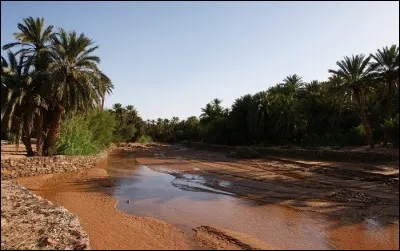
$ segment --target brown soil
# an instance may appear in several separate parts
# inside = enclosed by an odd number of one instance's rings
[[[196,233],[196,239],[205,245],[214,249],[222,250],[247,250],[251,249],[256,250],[270,250],[274,248],[266,244],[261,242],[253,237],[242,233],[238,233],[228,229],[218,229],[213,227],[207,226],[202,226],[195,229]]]
[[[353,225],[340,225],[331,234],[336,238],[341,238],[350,233],[354,236],[342,248],[379,248],[398,249],[398,242],[373,244],[363,241],[362,234],[356,234],[350,226],[358,226],[366,217],[377,218],[384,224],[398,224],[399,203],[398,162],[392,163],[368,164],[316,162],[294,160],[260,159],[240,160],[228,158],[222,154],[160,145],[140,146],[122,147],[118,150],[131,152],[139,163],[147,165],[165,165],[191,173],[197,173],[203,176],[220,177],[233,183],[233,187],[225,188],[226,192],[233,192],[238,196],[256,201],[262,206],[270,203],[282,205],[299,210],[313,211],[347,222]],[[19,181],[39,195],[54,202],[61,204],[71,212],[78,215],[83,227],[89,236],[91,248],[98,249],[194,249],[200,248],[225,249],[269,248],[265,244],[242,234],[205,226],[197,229],[195,238],[189,236],[170,225],[155,218],[130,216],[118,211],[115,206],[117,202],[110,197],[110,188],[113,184],[112,180],[108,179],[106,171],[100,167],[76,173],[47,175],[38,177],[20,178]],[[349,228],[344,232],[337,229]],[[193,170],[194,165],[199,170]]]
[[[10,158],[8,157],[17,158],[22,158],[26,156],[26,151],[25,146],[21,143],[18,147],[18,149],[16,145],[12,144],[2,144],[1,147],[1,158]],[[32,148],[34,152],[36,149],[36,145],[34,144],[32,144]]]
[[[135,153],[136,160],[141,164],[150,165],[164,165],[192,173],[199,173],[204,176],[223,177],[234,182],[233,192],[249,198],[253,197],[262,202],[266,203],[273,202],[288,205],[294,201],[303,203],[290,205],[292,207],[314,211],[323,212],[324,206],[320,207],[317,205],[327,203],[331,205],[336,204],[346,208],[350,211],[339,211],[348,215],[354,206],[358,210],[359,203],[363,204],[363,211],[370,210],[375,204],[386,205],[392,212],[380,211],[380,215],[392,216],[394,211],[398,211],[399,191],[399,161],[373,164],[301,160],[290,158],[264,158],[245,160],[240,160],[229,158],[219,153],[188,149],[182,150],[172,150],[165,146],[156,148],[136,148]],[[199,171],[193,171],[193,166],[197,167]],[[398,212],[393,215],[398,217]]]
[[[131,216],[118,211],[115,207],[116,201],[111,198],[107,191],[108,183],[106,170],[99,168],[91,169],[75,173],[63,174],[53,174],[36,177],[20,178],[18,180],[31,190],[49,200],[56,203],[61,204],[71,212],[77,215],[83,227],[89,236],[90,244],[93,249],[122,249],[126,250],[135,249],[191,249],[196,248],[196,244],[186,235],[169,224],[153,218]],[[79,185],[71,186],[71,184],[83,184],[79,181],[89,180],[96,180],[99,188],[103,187],[104,191],[86,191],[87,185]],[[72,186],[75,191],[71,191]]]

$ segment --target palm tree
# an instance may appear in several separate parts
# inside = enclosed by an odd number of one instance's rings
[[[1,109],[2,129],[8,135],[10,134],[13,122],[16,118],[14,115],[16,110],[15,108],[20,104],[21,96],[21,88],[19,88],[23,86],[23,81],[22,72],[20,66],[22,59],[20,59],[20,65],[18,62],[14,54],[9,50],[8,55],[9,64],[6,59],[2,55],[2,61],[1,84]]]
[[[128,112],[135,111],[133,110],[137,111],[136,110],[133,105],[127,105],[126,108],[128,111]]]
[[[398,84],[399,76],[399,49],[397,45],[392,45],[390,48],[385,46],[382,50],[378,49],[376,53],[370,56],[376,61],[371,64],[372,69],[377,73],[378,79],[382,82],[386,84],[387,90],[387,99],[385,115],[386,120],[390,120],[392,116],[392,102],[394,90],[392,89]],[[384,146],[387,146],[388,139],[388,135],[387,130],[384,130]]]
[[[221,116],[225,113],[224,109],[221,106],[222,100],[216,98],[206,105],[206,107],[201,109],[202,113],[200,116],[203,122],[208,122],[213,120]]]
[[[242,141],[241,143],[250,143],[252,134],[254,132],[255,124],[254,105],[254,101],[251,95],[247,94],[235,100],[235,101],[232,105],[232,109],[230,115],[234,122],[231,126],[234,130],[233,131],[238,135],[242,135],[244,136],[239,138],[239,142]]]
[[[97,65],[100,61],[99,57],[90,54],[99,47],[93,45],[93,41],[86,37],[83,33],[77,36],[76,32],[67,32],[60,28],[58,33],[52,36],[51,54],[50,55],[51,62],[47,68],[46,73],[51,81],[43,87],[42,92],[49,102],[49,111],[51,119],[50,125],[46,141],[43,149],[45,153],[50,155],[54,153],[56,142],[59,137],[62,115],[65,113],[75,113],[93,109],[98,105],[104,93],[104,90],[111,91],[111,87],[103,81],[105,75],[99,70]]]
[[[103,81],[103,85],[102,83],[101,88],[103,88],[103,90],[101,90],[102,95],[101,98],[100,110],[103,111],[104,109],[104,103],[106,94],[110,94],[111,91],[114,87],[111,81],[106,75],[101,73],[101,81]]]
[[[155,120],[153,120],[155,119],[151,120],[153,131],[153,138],[155,138]]]
[[[23,53],[28,59],[30,64],[34,64],[37,71],[43,70],[46,66],[46,60],[43,60],[47,55],[49,51],[48,45],[51,39],[53,26],[51,25],[45,28],[44,18],[36,18],[30,17],[23,19],[23,23],[18,23],[17,27],[21,31],[14,33],[14,37],[18,41],[7,44],[3,46],[3,50],[6,50],[16,46],[23,47],[15,53],[17,55]]]
[[[32,87],[36,96],[37,103],[36,110],[38,116],[37,135],[37,146],[36,155],[42,155],[42,145],[43,131],[42,127],[45,116],[46,109],[46,105],[41,98],[39,91],[40,87],[46,79],[42,73],[46,68],[48,64],[49,43],[51,39],[53,26],[49,26],[45,28],[44,18],[36,18],[31,17],[23,19],[23,23],[18,23],[19,32],[13,34],[17,42],[10,43],[3,46],[5,50],[16,46],[23,47],[15,53],[18,54],[23,53],[27,60],[26,65],[33,65],[35,69],[35,73],[32,77]],[[29,116],[33,119],[32,113]],[[43,124],[47,126],[48,122]],[[32,123],[32,120],[27,122]]]
[[[208,103],[205,108],[201,108],[202,114],[201,112],[200,118],[206,121],[206,120],[210,120],[212,117],[213,112],[213,108],[211,104],[212,103]]]
[[[115,103],[112,108],[115,113],[116,117],[116,119],[119,123],[118,127],[121,127],[123,125],[124,121],[124,109],[120,103]]]
[[[271,128],[275,135],[279,136],[278,141],[284,141],[293,140],[299,136],[306,126],[306,122],[297,108],[298,104],[298,94],[305,84],[300,76],[293,74],[285,78],[282,83],[268,89],[268,93],[270,110],[269,123]]]
[[[256,100],[257,109],[255,115],[255,123],[258,128],[261,128],[262,134],[262,141],[266,140],[265,139],[265,129],[266,125],[265,122],[268,116],[269,109],[269,105],[266,92],[261,92],[253,96]]]
[[[365,95],[365,91],[368,87],[371,82],[371,73],[372,69],[368,65],[371,57],[366,57],[361,54],[359,55],[354,55],[350,58],[346,56],[343,60],[336,62],[336,63],[339,68],[338,70],[329,70],[329,72],[337,76],[336,80],[339,80],[334,87],[334,90],[339,93],[350,94],[352,98],[354,96],[359,109],[359,114],[364,127],[368,142],[368,143],[371,148],[375,147],[372,141],[372,136],[370,126],[368,121],[366,112]]]
[[[24,56],[21,55],[18,63],[14,54],[9,51],[8,54],[9,62],[9,66],[7,70],[3,72],[1,89],[2,95],[2,118],[5,118],[6,123],[4,127],[6,131],[11,132],[13,123],[15,124],[14,129],[15,127],[17,138],[16,136],[17,146],[21,135],[21,124],[23,127],[23,133],[22,138],[28,155],[33,155],[30,139],[32,128],[34,106],[32,106],[35,96],[32,92],[31,78],[29,74],[29,65],[24,65]]]
[[[283,87],[284,87],[285,92],[283,93],[287,95],[294,94],[295,94],[296,91],[304,85],[304,83],[301,77],[296,74],[295,74],[287,76],[283,81],[283,84],[280,85]]]

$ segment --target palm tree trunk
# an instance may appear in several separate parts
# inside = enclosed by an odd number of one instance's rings
[[[4,129],[5,134],[5,138],[6,136],[7,140],[9,140],[10,134],[12,130],[12,118],[11,113],[7,113],[3,118],[5,120],[2,120],[2,129]]]
[[[385,116],[386,114],[385,118],[386,120],[390,120],[391,119],[392,107],[393,86],[393,85],[394,84],[390,81],[388,84],[388,94],[386,107]],[[386,147],[389,140],[389,136],[388,132],[386,128],[384,128],[384,140],[383,145]]]
[[[11,114],[8,114],[7,117],[7,130],[6,128],[7,132],[9,132],[11,131],[12,122],[12,118]]]
[[[104,108],[105,94],[105,92],[103,96],[102,95],[101,107],[101,111],[105,110],[104,109]]]
[[[18,119],[16,123],[16,135],[15,140],[16,148],[17,152],[19,149],[19,145],[22,132],[21,123],[22,122]]]
[[[51,156],[55,154],[56,150],[56,143],[59,138],[60,134],[61,124],[63,109],[61,108],[57,108],[57,109],[51,112],[50,124],[49,129],[43,150],[44,155],[49,156]]]
[[[43,122],[43,112],[41,108],[39,108],[38,114],[38,118],[36,128],[36,132],[37,136],[36,137],[37,139],[36,154],[34,155],[38,156],[42,156],[43,154],[43,128],[42,130]]]
[[[365,104],[361,98],[361,93],[358,91],[354,91],[355,97],[359,107],[360,111],[360,117],[361,119],[366,133],[368,144],[371,147],[369,148],[374,148],[374,145],[372,141],[372,135],[371,131],[366,114],[365,109]]]
[[[33,152],[31,142],[32,121],[33,116],[32,115],[32,114],[29,110],[25,115],[24,113],[23,122],[23,133],[22,140],[26,148],[26,151],[28,156],[32,156],[33,154]]]

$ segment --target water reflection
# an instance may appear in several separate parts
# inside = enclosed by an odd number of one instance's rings
[[[235,186],[229,181],[207,178],[200,175],[187,173],[164,166],[154,166],[151,170],[148,166],[138,165],[130,158],[125,158],[121,161],[111,156],[107,168],[111,176],[122,173],[126,176],[120,176],[114,191],[114,195],[119,201],[117,206],[120,210],[140,216],[148,216],[158,218],[175,225],[188,233],[192,233],[192,229],[202,225],[208,225],[221,228],[226,228],[252,235],[277,249],[301,249],[366,248],[383,247],[394,248],[400,244],[392,237],[398,235],[398,228],[382,228],[376,219],[368,219],[363,224],[334,228],[335,222],[331,222],[319,215],[294,210],[276,205],[270,204],[260,206],[243,199],[235,197],[233,193],[223,190]],[[208,184],[216,184],[222,189],[212,188]],[[393,245],[385,246],[388,242]],[[130,203],[125,202],[130,199]]]

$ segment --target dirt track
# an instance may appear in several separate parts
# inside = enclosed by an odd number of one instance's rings
[[[250,199],[262,205],[277,204],[300,210],[317,212],[350,225],[342,226],[340,231],[333,230],[331,234],[333,238],[347,240],[341,247],[346,248],[377,249],[381,248],[398,249],[399,245],[398,241],[384,242],[366,241],[362,233],[357,233],[360,224],[367,218],[378,218],[381,223],[391,225],[398,230],[399,199],[398,162],[381,165],[344,163],[313,162],[288,159],[284,160],[268,159],[240,160],[228,158],[222,154],[177,147],[155,146],[151,147],[131,147],[119,149],[133,155],[140,164],[152,166],[161,165],[191,173],[199,174],[211,180],[221,178],[232,182],[233,186],[219,189],[234,193],[240,197]],[[197,229],[197,233],[194,239],[165,222],[151,218],[130,216],[118,211],[115,207],[116,202],[109,196],[114,180],[106,176],[107,172],[101,167],[77,173],[50,175],[18,179],[26,186],[45,198],[63,205],[74,214],[78,215],[84,228],[89,235],[91,246],[96,249],[192,249],[205,248],[218,249],[269,248],[268,244],[260,242],[242,234],[205,226]],[[216,186],[212,182],[206,185],[211,187]],[[347,238],[351,232],[352,238]],[[194,165],[197,169],[193,170]]]

